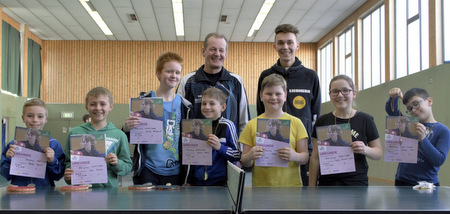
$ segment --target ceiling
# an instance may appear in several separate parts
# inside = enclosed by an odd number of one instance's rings
[[[113,36],[105,36],[79,2],[79,0],[0,0],[0,5],[4,13],[21,24],[27,24],[31,32],[44,40],[110,40],[133,41],[202,41],[209,32],[218,32],[224,34],[232,42],[272,42],[274,38],[274,30],[277,25],[284,23],[295,24],[299,29],[299,42],[316,42],[358,8],[368,0],[279,0],[275,3],[259,31],[251,37],[246,37],[259,10],[265,0],[184,0],[183,3],[185,36],[176,37],[171,0],[91,0],[92,4],[102,17],[113,33]],[[129,14],[136,14],[138,21],[131,21]],[[227,22],[220,22],[220,16],[227,15]]]

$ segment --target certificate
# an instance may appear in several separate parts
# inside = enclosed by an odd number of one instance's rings
[[[15,147],[15,156],[11,158],[10,173],[11,175],[15,175],[27,177],[40,178],[45,178],[47,162],[47,159],[44,153],[43,154],[45,148],[49,147],[50,135],[48,131],[39,130],[20,127],[16,127],[15,132],[14,149]]]
[[[15,155],[11,158],[10,173],[11,175],[15,175],[27,177],[39,178],[44,179],[46,171],[47,161],[45,154],[31,149],[23,148],[19,146],[15,145]]]
[[[264,148],[264,153],[260,158],[255,160],[255,166],[274,167],[289,167],[289,161],[280,159],[277,153],[280,148],[289,147],[290,129],[290,120],[273,119],[269,119],[257,118],[257,128],[256,145]]]
[[[350,131],[350,126],[349,122],[344,124],[337,124],[326,126],[321,126],[316,128],[319,159],[320,167],[320,171],[322,175],[334,174],[352,172],[356,171],[356,167],[355,163],[353,150],[350,146],[352,139]]]
[[[212,133],[212,121],[209,119],[193,119],[189,120],[182,120],[182,130],[184,130],[182,137],[182,165],[203,165],[208,166],[212,165],[212,152],[213,148],[207,143],[207,136]]]
[[[185,165],[204,165],[208,166],[212,165],[212,147],[206,143],[206,141],[187,137],[183,137],[182,148],[182,164]]]
[[[130,144],[163,144],[163,137],[164,133],[163,128],[163,99],[159,97],[146,97],[144,98],[130,98],[130,116],[139,117],[140,122],[139,126],[130,130]]]
[[[105,159],[103,157],[83,156],[71,155],[71,169],[74,171],[71,178],[71,182],[73,185],[82,184],[103,183],[107,183],[108,180],[107,175],[107,168]]]
[[[140,125],[130,130],[130,143],[133,144],[162,144],[163,142],[163,121],[157,120],[148,119],[144,118],[140,118]]]
[[[398,116],[386,116],[385,132],[388,134],[404,137],[416,139],[418,138],[418,134],[416,130],[415,126],[419,121],[420,120],[416,117]]]
[[[289,161],[280,159],[277,153],[277,152],[280,148],[289,147],[289,144],[284,142],[268,139],[261,137],[257,137],[256,140],[256,145],[264,148],[264,152],[262,156],[258,159],[255,160],[255,166],[278,167],[288,167],[289,165]]]
[[[418,149],[418,140],[416,139],[404,137],[399,136],[390,134],[385,134],[385,162],[392,162],[413,163],[417,163]]]
[[[318,146],[320,169],[321,175],[333,174],[349,172],[354,172],[356,170],[353,151],[351,147],[337,146]]]
[[[105,156],[107,149],[115,145],[115,144],[108,143],[108,148],[106,148],[106,134],[100,135],[85,134],[83,135],[74,135],[70,136],[70,152],[71,168],[73,172],[71,179],[72,184],[76,185],[77,184],[105,183],[108,181],[107,174],[107,167],[105,159]]]

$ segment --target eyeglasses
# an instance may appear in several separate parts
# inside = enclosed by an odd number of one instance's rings
[[[414,109],[418,109],[420,107],[420,103],[425,100],[417,100],[411,103],[413,104],[411,106],[407,106],[407,110],[406,112],[407,114],[411,114],[412,110]]]
[[[330,91],[329,90],[329,94],[332,96],[337,96],[340,92],[343,95],[347,95],[354,90],[350,89],[344,89],[340,90],[334,89]]]

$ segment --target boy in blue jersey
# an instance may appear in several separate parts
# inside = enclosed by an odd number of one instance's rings
[[[49,147],[45,148],[43,151],[47,159],[46,175],[44,179],[25,177],[8,174],[10,170],[11,159],[15,154],[15,150],[13,146],[14,141],[10,142],[3,151],[1,158],[1,173],[7,180],[11,180],[11,184],[15,185],[24,186],[32,184],[44,187],[55,186],[54,181],[57,181],[64,176],[64,165],[65,155],[61,145],[56,139],[50,137]],[[34,130],[42,130],[48,119],[48,112],[46,104],[38,98],[35,98],[24,102],[22,119],[26,126],[30,131],[28,132],[34,132]]]
[[[181,148],[180,143],[181,123],[181,119],[189,118],[192,105],[184,98],[174,93],[174,89],[180,81],[183,62],[183,58],[175,52],[166,52],[159,56],[156,63],[156,76],[160,82],[159,86],[156,90],[141,94],[138,98],[153,97],[159,97],[163,98],[163,144],[140,144],[135,146],[133,158],[133,184],[140,185],[150,183],[154,185],[165,185],[168,183],[176,185],[181,184],[182,179],[180,175],[180,159],[181,155],[180,152]],[[140,125],[140,117],[132,116],[125,120],[125,123],[122,129],[129,137],[130,130]]]
[[[212,120],[213,134],[209,134],[207,137],[207,143],[213,148],[212,157],[212,166],[193,166],[188,172],[185,181],[186,184],[201,186],[222,186],[226,185],[227,177],[227,159],[231,162],[235,162],[239,160],[241,156],[241,153],[239,148],[237,132],[236,128],[233,122],[221,116],[221,114],[226,108],[226,104],[227,96],[218,88],[211,87],[205,90],[202,94],[201,111],[204,117]]]
[[[441,165],[445,162],[450,146],[450,132],[448,128],[434,119],[432,108],[433,100],[424,89],[418,88],[413,88],[407,91],[404,96],[400,88],[392,88],[389,92],[389,98],[385,107],[386,112],[391,116],[397,116],[402,115],[398,108],[398,101],[400,97],[407,109],[406,113],[419,118],[419,123],[414,124],[418,137],[419,142],[418,149],[417,164],[409,163],[399,163],[397,170],[395,182],[395,186],[412,186],[417,185],[419,181],[426,181],[434,184],[438,187],[439,183],[438,172]]]

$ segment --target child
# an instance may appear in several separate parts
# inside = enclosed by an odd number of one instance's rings
[[[334,146],[350,146],[350,144],[349,143],[344,141],[341,136],[342,136],[342,130],[340,126],[338,125],[329,125],[328,128],[327,135],[328,139],[321,142],[321,145]]]
[[[389,132],[395,135],[409,138],[413,138],[417,139],[417,137],[415,136],[410,132],[408,126],[409,128],[410,121],[409,117],[403,116],[397,116],[395,124],[396,128],[388,131],[391,131]]]
[[[402,115],[398,108],[398,99],[402,97],[403,103],[407,109],[406,113],[419,118],[419,123],[415,123],[415,128],[418,135],[419,144],[417,149],[419,150],[416,164],[408,163],[399,163],[397,170],[395,182],[395,186],[412,186],[417,185],[419,181],[426,181],[434,184],[438,187],[439,183],[438,172],[441,165],[445,162],[450,146],[450,132],[448,128],[434,119],[432,108],[433,100],[424,89],[418,88],[413,88],[407,91],[404,97],[400,88],[392,88],[389,92],[390,96],[386,104],[386,112],[391,116],[397,116]]]
[[[187,133],[188,134],[194,139],[203,140],[205,140],[206,141],[208,137],[204,134],[203,129],[203,121],[199,119],[194,119],[192,122],[192,131]]]
[[[334,111],[319,117],[314,126],[312,135],[313,139],[313,152],[310,161],[310,167],[309,186],[316,186],[318,181],[318,186],[368,186],[368,165],[366,160],[366,156],[376,161],[382,157],[382,149],[377,130],[372,116],[354,109],[353,108],[356,91],[352,79],[345,75],[337,75],[331,81],[329,87],[329,93],[331,101],[335,107]],[[320,175],[319,166],[319,160],[317,136],[316,127],[334,125],[344,123],[350,123],[352,138],[350,145],[353,149],[356,168],[356,172],[343,173],[327,175]]]
[[[199,186],[225,186],[227,181],[227,159],[231,162],[235,162],[239,160],[241,156],[236,128],[233,122],[221,116],[221,114],[226,108],[226,101],[228,97],[219,89],[211,87],[205,90],[202,94],[201,112],[205,118],[213,120],[212,125],[213,133],[207,136],[207,142],[212,148],[212,166],[193,166],[191,171],[186,179],[186,183]]]
[[[307,143],[308,136],[305,128],[301,120],[287,113],[283,112],[282,108],[286,100],[287,93],[286,90],[286,82],[282,76],[277,74],[272,74],[264,78],[261,85],[260,98],[264,105],[265,109],[264,113],[250,121],[245,127],[238,141],[243,143],[243,153],[241,159],[242,166],[253,167],[252,186],[302,186],[299,165],[307,163],[309,157]],[[289,147],[279,149],[277,153],[280,159],[289,161],[289,167],[269,167],[253,166],[254,161],[262,156],[264,152],[264,148],[260,146],[256,146],[257,118],[290,120],[290,138]]]
[[[118,181],[117,176],[126,176],[131,170],[132,165],[126,135],[120,130],[116,128],[114,124],[106,122],[109,113],[113,108],[113,98],[111,92],[107,89],[103,87],[97,87],[90,90],[87,94],[85,100],[85,107],[91,117],[91,122],[89,122],[73,128],[69,131],[66,143],[66,153],[70,154],[70,135],[91,134],[106,134],[106,139],[112,143],[105,151],[112,151],[105,156],[105,160],[107,163],[107,170],[108,182],[103,184],[94,184],[94,186],[105,187],[118,187]],[[65,181],[70,184],[73,171],[71,168],[70,158],[69,155],[66,159]]]
[[[40,152],[44,153],[44,150],[39,143],[41,135],[40,130],[31,129],[27,129],[26,138],[28,140],[24,141],[21,141],[21,144],[22,142],[24,148],[31,149]]]
[[[91,120],[90,115],[88,114],[84,114],[86,115],[83,115],[82,119],[84,123],[92,121]]]
[[[153,109],[155,105],[152,99],[142,99],[141,102],[140,106],[141,110],[136,112],[135,113],[135,114],[139,114],[142,118],[154,119],[158,119],[156,114],[154,113]]]
[[[94,135],[83,135],[80,143],[82,148],[77,150],[76,151],[80,153],[84,156],[102,157],[105,155],[100,154],[100,153],[95,147],[97,143]]]
[[[266,136],[267,136],[268,139],[280,141],[289,143],[287,139],[286,139],[282,136],[280,131],[282,127],[281,124],[280,120],[276,119],[270,119],[267,124],[267,132],[263,132],[262,134]]]
[[[164,185],[168,183],[175,184],[181,184],[180,169],[180,153],[181,149],[180,144],[181,122],[181,118],[188,118],[191,114],[191,103],[178,95],[175,94],[173,89],[177,86],[180,80],[183,61],[182,57],[175,53],[171,52],[167,52],[158,57],[155,73],[160,83],[159,88],[155,91],[150,91],[147,93],[141,93],[140,98],[149,97],[163,97],[163,129],[164,133],[163,144],[140,144],[135,147],[133,158],[133,183],[136,185],[150,183],[157,185]],[[122,129],[129,137],[129,131],[140,124],[139,117],[132,116],[126,119]]]
[[[43,151],[47,159],[46,175],[44,179],[25,177],[8,174],[10,170],[11,158],[15,156],[14,141],[10,142],[3,151],[1,159],[1,173],[7,180],[11,180],[11,184],[21,186],[25,186],[31,184],[41,187],[55,186],[54,181],[57,181],[64,176],[64,165],[65,155],[61,145],[56,139],[50,137],[49,147],[45,148]],[[48,120],[48,112],[46,104],[38,98],[27,100],[23,107],[23,112],[22,119],[28,129],[32,130],[42,130],[45,124]]]

